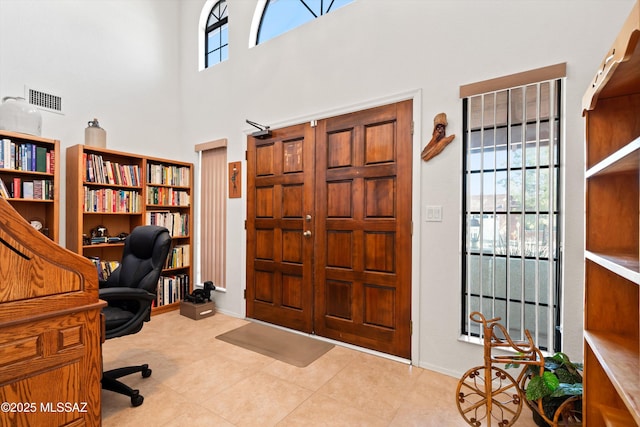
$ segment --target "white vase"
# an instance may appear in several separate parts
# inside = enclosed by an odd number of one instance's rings
[[[25,99],[21,97],[12,97],[8,96],[3,98],[0,108],[0,129],[23,133],[33,135],[40,136],[42,132],[42,116],[40,111],[34,106],[27,103]]]

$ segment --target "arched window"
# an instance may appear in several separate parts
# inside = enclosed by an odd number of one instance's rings
[[[219,63],[228,59],[228,20],[226,0],[219,0],[212,8],[206,23],[205,32],[205,68]]]
[[[262,15],[256,38],[256,44],[259,44],[274,37],[284,33],[303,24],[328,13],[353,1],[354,0],[267,0]]]

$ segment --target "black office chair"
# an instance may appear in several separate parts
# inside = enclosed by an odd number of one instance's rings
[[[149,321],[152,304],[156,297],[158,281],[170,249],[171,239],[168,230],[164,227],[150,225],[136,227],[125,240],[121,263],[111,274],[106,281],[100,282],[99,297],[109,304],[104,309],[106,339],[114,338],[136,333],[142,329],[144,322]],[[138,372],[145,378],[150,376],[152,371],[145,365],[125,367],[103,372],[101,388],[129,396],[133,407],[141,405],[144,399],[138,390],[133,389],[118,380],[118,378]]]

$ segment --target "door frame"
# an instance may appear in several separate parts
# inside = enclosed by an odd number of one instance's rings
[[[421,197],[421,153],[423,141],[422,136],[422,89],[400,93],[382,98],[373,99],[359,103],[275,123],[269,125],[272,130],[333,117],[407,100],[413,100],[412,177],[412,216],[413,226],[412,231],[411,308],[412,331],[411,342],[411,362],[416,363],[420,362],[420,301],[421,297],[420,286],[420,266],[421,254],[420,247],[422,202]],[[246,291],[246,268],[242,268],[240,280],[243,287],[241,292],[240,313],[242,317],[246,317],[246,301],[242,296]],[[242,247],[242,265],[246,267],[246,230],[243,230]],[[247,151],[247,137],[256,129],[247,127],[243,131],[243,151]],[[246,191],[243,197],[244,213],[246,221]],[[388,357],[405,361],[395,356],[388,355]],[[246,160],[245,158],[243,170],[247,170]],[[374,351],[365,349],[365,351]]]

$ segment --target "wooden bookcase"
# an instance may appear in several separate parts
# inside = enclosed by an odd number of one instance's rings
[[[58,165],[59,141],[26,134],[0,130],[0,178],[8,193],[7,201],[28,221],[36,221],[42,225],[41,231],[57,244],[59,241],[59,169]],[[19,188],[18,193],[14,192],[16,184]],[[25,184],[29,187],[25,195]]]
[[[584,335],[585,356],[584,387],[584,425],[601,426],[640,426],[640,316],[640,196],[640,42],[640,8],[637,2],[612,47],[607,54],[583,100],[584,115],[586,119],[586,225]]]
[[[138,225],[153,224],[166,226],[172,235],[172,249],[168,266],[164,269],[159,285],[157,305],[152,312],[157,313],[178,308],[181,295],[176,291],[179,287],[182,293],[191,291],[193,249],[192,242],[192,198],[193,164],[82,145],[67,147],[66,202],[67,211],[66,244],[68,249],[93,259],[104,261],[120,261],[124,243],[118,240],[118,236],[125,236]],[[92,230],[106,229],[109,238],[107,242],[98,242],[99,237],[92,239]]]
[[[160,297],[165,297],[168,292],[176,286],[182,289],[180,295],[191,291],[193,248],[192,240],[193,230],[192,200],[193,170],[193,164],[157,158],[147,157],[145,161],[145,223],[166,226],[171,232],[173,243],[172,250],[169,255],[169,264],[163,273],[163,277],[159,286],[163,285]],[[160,311],[178,308],[179,300],[172,303],[159,306],[155,310]]]

